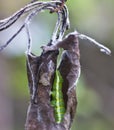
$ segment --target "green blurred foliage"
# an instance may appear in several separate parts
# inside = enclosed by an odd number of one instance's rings
[[[100,104],[101,104],[99,95],[91,88],[89,88],[85,85],[87,84],[85,83],[83,78],[80,78],[79,83],[77,86],[77,90],[76,88],[77,94],[78,104],[77,111],[79,116],[89,117],[96,111],[100,111]]]
[[[72,130],[77,130],[75,129],[80,130],[113,130],[114,126],[113,122],[111,122],[111,120],[106,119],[108,118],[103,117],[102,112],[101,105],[102,103],[99,96],[95,91],[90,88],[87,87],[85,82],[83,76],[81,76],[78,84],[77,85],[77,90],[76,88],[78,102],[77,109],[76,117],[75,118],[72,126]]]
[[[11,82],[12,80],[11,85],[11,90],[12,88],[11,93],[12,91],[11,95],[13,95],[13,96],[18,98],[19,97],[24,98],[22,97],[27,97],[28,95],[29,90],[28,89],[28,84],[26,70],[26,60],[25,56],[20,56],[22,57],[14,57],[10,60],[11,64],[10,63],[11,67],[11,71],[12,69],[11,74]],[[16,62],[16,66],[15,64]]]

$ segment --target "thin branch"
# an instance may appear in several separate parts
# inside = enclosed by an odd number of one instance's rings
[[[11,44],[11,42],[22,30],[25,26],[23,24],[18,31],[7,41],[4,45],[0,46],[0,51],[1,51],[6,48],[9,44],[10,42]]]
[[[111,50],[105,46],[99,43],[94,39],[86,35],[82,34],[80,34],[80,33],[76,31],[78,37],[81,39],[87,40],[94,44],[99,48],[100,48],[100,51],[103,52],[108,55],[111,55]]]
[[[37,2],[39,1],[36,2],[27,4],[26,6],[22,8],[11,16],[5,19],[1,20],[0,21],[0,31],[5,30],[6,29],[19,19],[23,14],[28,13],[28,12],[33,10],[37,8],[43,6],[41,5],[46,5],[54,7],[55,6],[56,8],[56,4],[59,5],[62,3],[58,1],[56,2],[57,1],[43,2]]]
[[[52,1],[48,2],[38,2],[32,3],[26,6],[22,9],[20,10],[24,12],[22,13],[23,12],[18,11],[18,13],[16,13],[9,18],[1,21],[1,31],[3,28],[3,30],[10,26],[24,13],[27,11],[30,11],[32,6],[33,9],[32,12],[30,12],[25,21],[25,22],[20,28],[6,43],[0,47],[0,51],[1,51],[9,45],[9,44],[21,31],[26,25],[27,24],[31,21],[33,17],[37,15],[37,14],[43,10],[48,10],[53,11],[57,8],[59,7],[57,6],[61,6],[61,2],[56,2]],[[68,19],[68,12],[66,8],[68,7],[64,6],[63,7],[61,10],[61,11],[56,12],[58,15],[58,19],[54,32],[52,37],[52,41],[54,41],[58,38],[58,39],[62,38],[66,29],[67,22],[68,21],[63,19]],[[58,34],[60,35],[57,37],[57,34],[59,30],[60,27],[60,32],[63,32]],[[30,47],[28,48],[31,48],[31,44],[29,40],[28,46]],[[28,39],[30,40],[30,36],[29,36],[27,31]],[[20,15],[18,15],[19,13],[20,12]],[[59,26],[64,26],[62,27]],[[62,14],[62,18],[61,16]],[[58,28],[57,26],[58,24]],[[62,11],[63,10],[65,11]]]

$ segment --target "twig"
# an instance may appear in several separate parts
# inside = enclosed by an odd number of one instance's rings
[[[20,27],[20,28],[6,43],[0,47],[0,51],[1,51],[9,45],[9,44],[21,31],[26,25],[27,24],[31,21],[33,17],[37,15],[37,13],[41,12],[42,10],[46,10],[46,9],[51,11],[54,10],[56,10],[54,9],[59,7],[57,6],[61,6],[61,2],[57,2],[51,1],[49,2],[36,2],[29,4],[16,13],[10,17],[4,20],[1,20],[1,22],[0,29],[3,30],[10,26],[18,19],[19,19],[20,16],[25,13],[32,10],[32,12],[30,12],[30,13],[27,17],[24,24]],[[67,24],[68,18],[68,14],[67,7],[65,6],[63,6],[63,9],[60,9],[62,10],[57,12],[58,16],[58,21],[57,23],[58,27],[56,27],[52,37],[52,38],[53,43],[56,39],[61,39],[63,36],[67,26],[68,26],[68,22]],[[60,27],[60,32],[58,37],[57,38],[57,34],[59,30]],[[67,17],[67,20],[65,21],[62,19],[66,19]],[[30,39],[29,36],[28,34],[28,39]],[[29,43],[28,43],[29,45],[31,44]],[[62,14],[62,18],[61,16]]]

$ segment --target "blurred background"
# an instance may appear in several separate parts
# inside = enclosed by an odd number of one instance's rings
[[[95,39],[99,42],[110,48],[112,52],[112,56],[108,56],[100,52],[98,48],[91,44],[87,41],[80,40],[81,66],[82,71],[81,76],[77,85],[77,94],[78,102],[77,113],[72,126],[72,130],[114,130],[114,0],[68,0],[67,4],[69,9],[70,14],[71,28],[67,33],[76,29],[81,33],[83,33]],[[27,37],[24,29],[11,43],[3,52],[0,52],[0,130],[23,130],[25,122],[26,117],[26,113],[29,101],[29,94],[27,82],[26,69],[26,59],[25,54],[27,41]],[[48,11],[46,11],[35,17],[30,25],[30,28],[33,40],[33,45],[32,52],[36,54],[36,55],[40,55],[41,51],[40,46],[47,43],[50,39],[54,28],[57,16],[54,14],[50,15]],[[0,0],[0,19],[3,19],[9,16],[29,2],[31,1],[26,0],[9,0],[11,1],[4,0]],[[6,42],[16,31],[21,25],[24,21],[24,17],[23,17],[8,29],[4,31],[0,32],[0,45]]]

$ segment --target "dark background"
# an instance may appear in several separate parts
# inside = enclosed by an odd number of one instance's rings
[[[80,40],[81,66],[82,71],[81,76],[77,85],[77,89],[78,105],[76,117],[73,124],[72,130],[114,130],[114,67],[114,12],[114,0],[68,0],[67,4],[69,9],[70,14],[71,28],[67,33],[76,29],[81,33],[83,33],[95,39],[99,42],[105,45],[111,49],[113,55],[109,56],[102,53],[92,44],[87,41]],[[23,130],[26,117],[26,112],[29,101],[29,95],[27,83],[25,57],[27,38],[25,31],[22,31],[2,53],[0,53],[0,130]],[[47,13],[42,13],[36,17],[34,19],[30,25],[30,27],[33,39],[33,47],[32,49],[35,54],[40,55],[40,46],[47,43],[51,37],[55,23],[56,19],[56,15],[50,15],[47,10]],[[21,1],[13,0],[0,0],[0,19],[6,18],[25,5],[29,1],[25,0],[19,0]],[[5,43],[10,36],[12,36],[24,21],[24,17],[21,19],[8,29],[0,33],[0,44]]]

